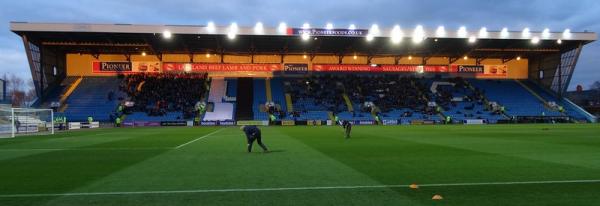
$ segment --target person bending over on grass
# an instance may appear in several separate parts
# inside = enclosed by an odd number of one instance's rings
[[[345,137],[346,139],[350,138],[350,135],[352,127],[352,123],[350,121],[346,120],[345,119],[342,123],[342,127],[344,128],[345,132]]]
[[[263,152],[267,153],[268,151],[267,147],[262,143],[261,134],[261,132],[259,128],[255,126],[241,126],[240,129],[245,133],[247,140],[247,150],[249,154],[251,152],[254,141],[257,141],[258,145],[263,149]]]

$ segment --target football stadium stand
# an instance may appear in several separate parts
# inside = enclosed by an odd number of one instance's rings
[[[288,28],[284,31],[271,27],[258,34],[250,27],[241,27],[232,39],[228,27],[215,27],[212,32],[205,31],[203,26],[81,24],[11,22],[11,30],[23,38],[40,106],[55,109],[58,115],[65,115],[69,121],[86,121],[89,116],[98,121],[111,122],[120,116],[124,121],[179,122],[194,120],[197,124],[257,120],[276,120],[272,124],[331,120],[338,119],[358,122],[392,124],[552,122],[595,122],[594,117],[564,97],[577,61],[584,45],[597,40],[596,34],[591,32],[548,32],[528,31],[529,35],[538,39],[523,38],[521,32],[490,32],[469,44],[466,38],[450,32],[443,36],[425,32],[422,41],[412,41],[420,47],[397,47],[382,39],[393,38],[394,33],[378,34],[377,38],[371,38],[370,29],[337,29],[334,34],[322,28]],[[403,38],[414,38],[407,29]],[[40,58],[53,56],[58,58]]]

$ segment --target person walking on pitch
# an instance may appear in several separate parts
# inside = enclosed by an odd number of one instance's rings
[[[261,148],[262,148],[264,153],[269,152],[267,148],[262,142],[261,132],[259,128],[255,126],[241,126],[240,129],[245,133],[247,140],[247,150],[249,154],[252,150],[253,143],[256,141]]]

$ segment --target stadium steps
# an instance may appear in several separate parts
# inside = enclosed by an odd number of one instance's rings
[[[288,112],[292,112],[294,111],[292,99],[291,94],[287,93],[286,92],[285,97],[287,109]]]
[[[266,78],[265,81],[265,85],[266,99],[267,101],[272,102],[273,100],[271,84],[271,82],[269,78]]]
[[[60,109],[59,107],[59,112],[64,112],[68,107],[69,106],[65,103],[68,98],[79,85],[82,81],[83,79],[84,78],[80,77],[74,81],[69,87],[66,92],[62,95],[59,101],[61,105]]]
[[[347,106],[349,112],[353,112],[354,111],[352,103],[350,99],[346,93],[345,93],[342,95],[345,102]]]
[[[553,109],[548,107],[548,101],[542,97],[537,93],[522,82],[518,80],[515,79],[514,81],[518,83],[521,86],[535,97],[544,104],[545,107],[549,109]]]
[[[252,120],[254,115],[252,110],[253,100],[253,78],[239,78],[237,82],[237,89],[236,106],[237,104],[236,111],[236,118],[239,120]]]

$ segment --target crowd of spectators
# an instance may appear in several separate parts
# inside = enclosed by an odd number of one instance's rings
[[[188,119],[193,117],[196,103],[201,100],[205,93],[206,85],[205,87],[206,74],[185,74],[179,73],[175,74],[163,73],[159,74],[148,73],[134,74],[125,76],[119,89],[124,92],[129,96],[129,101],[135,103],[128,110],[134,112],[144,112],[150,116],[162,116],[169,112],[182,112],[181,119]]]
[[[305,78],[288,79],[285,83],[285,91],[290,94],[294,102],[302,102],[302,104],[294,104],[294,109],[301,112],[321,110],[322,111],[331,111],[336,112],[346,110],[342,96],[344,87],[341,83],[344,77],[328,75],[318,75]],[[292,114],[292,116],[296,116],[300,113]]]

